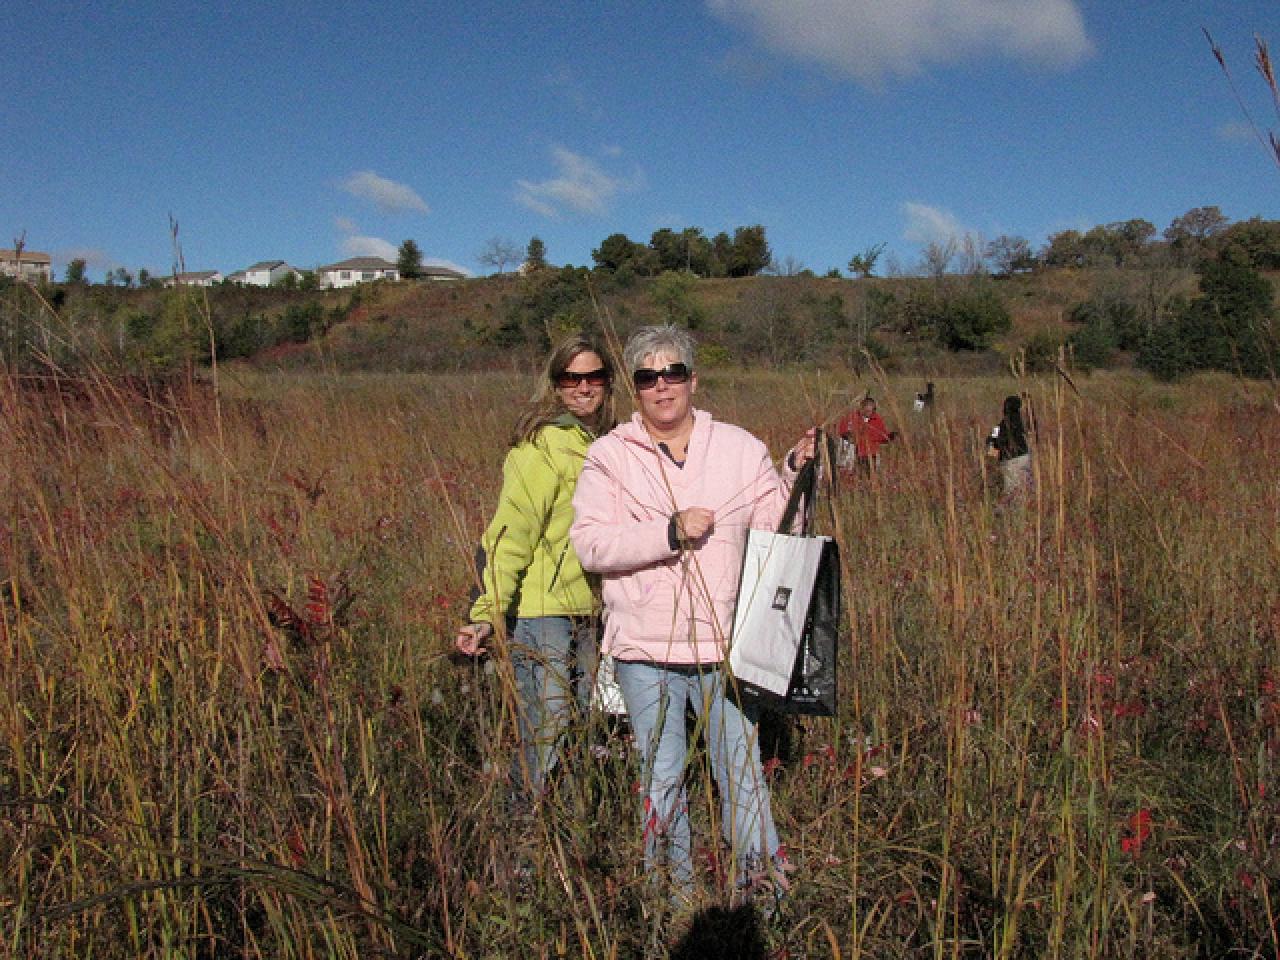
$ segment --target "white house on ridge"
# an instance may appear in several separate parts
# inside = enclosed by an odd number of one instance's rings
[[[196,286],[209,287],[221,282],[224,278],[222,273],[216,270],[196,271],[185,272],[162,278],[162,282],[167,288],[175,285],[186,286]]]
[[[318,267],[316,271],[319,286],[325,288],[346,287],[379,279],[396,280],[400,278],[397,265],[378,257],[366,256],[351,258],[334,264]]]
[[[1,249],[0,254],[0,274],[32,281],[48,281],[52,280],[51,258],[50,254],[22,249],[20,254],[15,249]]]
[[[300,277],[300,272],[281,260],[259,262],[231,275],[232,280],[248,285],[265,286],[273,286],[282,282],[289,276]]]

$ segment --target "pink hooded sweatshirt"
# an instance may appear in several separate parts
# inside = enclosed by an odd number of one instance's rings
[[[584,569],[602,575],[606,623],[601,651],[620,659],[676,664],[719,663],[726,657],[748,528],[774,530],[784,510],[793,472],[783,481],[763,443],[741,428],[714,420],[706,411],[694,410],[694,424],[683,468],[656,448],[638,414],[590,446],[576,489],[570,539]],[[714,511],[714,527],[709,537],[692,549],[672,550],[668,537],[671,514],[688,507],[704,507]]]

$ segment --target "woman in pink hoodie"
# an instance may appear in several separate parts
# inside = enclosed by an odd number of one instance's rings
[[[697,388],[692,337],[677,327],[646,327],[633,334],[622,357],[636,389],[637,413],[589,448],[574,499],[575,519],[569,535],[584,569],[602,575],[606,623],[601,652],[612,656],[644,767],[646,867],[668,866],[677,891],[686,898],[692,893],[693,863],[683,778],[687,756],[685,712],[691,706],[705,740],[720,797],[723,831],[734,855],[734,876],[742,890],[768,879],[777,893],[785,887],[785,854],[777,836],[761,766],[753,712],[731,699],[724,667],[748,528],[775,529],[784,509],[791,477],[813,454],[813,434],[806,435],[788,454],[784,482],[763,443],[739,427],[719,422],[691,404]]]

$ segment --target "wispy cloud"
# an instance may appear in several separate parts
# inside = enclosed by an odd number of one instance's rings
[[[381,238],[361,234],[356,223],[348,218],[335,216],[334,223],[338,231],[344,235],[341,242],[341,249],[344,255],[349,257],[360,256],[373,256],[394,262],[398,257],[398,247],[390,242]]]
[[[1257,136],[1253,127],[1247,122],[1240,120],[1233,120],[1221,123],[1217,129],[1217,135],[1220,139],[1230,142],[1241,142],[1255,140]]]
[[[593,94],[573,69],[568,64],[559,64],[551,69],[543,78],[544,83],[563,101],[582,114],[594,117],[603,116],[604,112],[600,105],[598,97]]]
[[[99,248],[91,248],[73,247],[58,250],[51,254],[51,259],[55,262],[65,265],[76,259],[84,260],[87,268],[96,269],[105,269],[112,268],[118,264],[104,251]]]
[[[616,176],[607,173],[595,160],[556,145],[552,150],[552,159],[557,175],[542,181],[517,180],[516,200],[523,205],[545,216],[558,217],[567,211],[591,215],[603,215],[616,195],[635,188],[639,179]]]
[[[398,258],[398,248],[393,244],[381,238],[368,236],[350,235],[344,238],[342,246],[343,252],[348,256],[368,256],[379,257],[394,263]]]
[[[360,171],[352,174],[340,184],[342,189],[355,196],[373,203],[380,210],[386,213],[429,213],[429,208],[419,194],[407,185],[380,176],[372,171]]]
[[[902,205],[902,211],[906,221],[903,232],[903,239],[922,246],[931,243],[945,243],[949,241],[958,241],[969,232],[950,211],[916,202],[907,202]]]
[[[1074,64],[1092,52],[1078,0],[896,0],[891,4],[881,0],[707,0],[708,9],[721,20],[745,29],[766,47],[796,59],[822,64],[865,83],[875,83],[887,77],[914,75],[931,65],[949,63],[980,56],[1012,57],[1038,65],[1060,68]]]

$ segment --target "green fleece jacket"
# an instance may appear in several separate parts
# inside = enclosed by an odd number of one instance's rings
[[[503,466],[503,483],[496,512],[483,537],[476,561],[481,583],[470,612],[470,622],[492,622],[509,613],[523,618],[592,614],[596,609],[596,599],[567,536],[573,520],[572,500],[587,448],[595,437],[576,417],[566,414],[540,429],[533,439],[519,444],[509,451]]]

